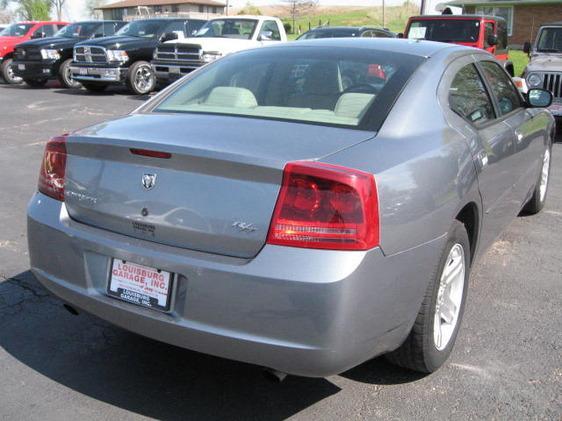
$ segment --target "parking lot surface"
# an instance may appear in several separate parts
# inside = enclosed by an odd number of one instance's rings
[[[51,136],[124,114],[141,105],[141,99],[115,89],[96,96],[81,90],[62,90],[53,84],[38,90],[0,85],[0,218],[2,229],[0,233],[0,419],[224,419],[448,419],[513,419],[534,418],[560,420],[562,408],[562,144],[555,145],[550,191],[545,210],[537,216],[517,218],[473,269],[467,308],[457,345],[449,362],[435,374],[425,376],[391,366],[384,358],[375,359],[338,376],[321,379],[289,377],[281,385],[265,380],[261,368],[187,351],[129,333],[86,314],[72,316],[62,307],[62,303],[41,287],[28,270],[25,206],[34,192],[44,144]]]

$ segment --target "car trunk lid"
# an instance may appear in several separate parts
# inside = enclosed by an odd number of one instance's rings
[[[70,216],[78,221],[115,232],[172,246],[244,258],[254,257],[264,245],[282,179],[284,165],[290,161],[319,159],[372,137],[374,133],[340,128],[265,120],[188,114],[136,114],[86,129],[69,136],[65,201]],[[149,156],[144,151],[164,152],[162,157]]]

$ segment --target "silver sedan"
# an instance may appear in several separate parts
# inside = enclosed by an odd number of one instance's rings
[[[45,286],[75,309],[83,310],[129,330],[171,344],[296,375],[325,376],[344,371],[383,353],[399,365],[426,373],[438,369],[451,353],[465,308],[471,266],[519,212],[536,213],[544,206],[548,187],[554,120],[546,110],[553,98],[549,92],[534,88],[523,98],[501,66],[489,53],[447,44],[377,39],[332,39],[273,46],[230,55],[185,77],[124,118],[109,121],[48,141],[42,163],[38,189],[28,207],[28,233],[32,272]]]

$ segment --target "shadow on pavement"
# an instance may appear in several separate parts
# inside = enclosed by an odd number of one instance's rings
[[[62,302],[42,287],[28,270],[0,284],[0,347],[23,364],[54,381],[87,396],[141,415],[168,420],[189,418],[220,419],[246,419],[251,418],[284,419],[340,391],[339,387],[325,379],[314,379],[289,376],[282,384],[274,383],[266,379],[260,367],[218,358],[186,350],[139,336],[110,325],[95,317],[85,314],[73,316],[63,309]],[[381,357],[346,372],[341,376],[360,382],[378,384],[398,384],[417,380],[423,376],[392,366]]]
[[[259,367],[213,357],[189,351],[148,339],[122,330],[86,314],[73,316],[63,309],[61,301],[51,295],[38,283],[30,272],[24,272],[0,284],[0,347],[17,360],[51,380],[82,394],[137,414],[166,420],[183,419],[237,419],[260,418],[277,420],[284,419],[340,391],[338,387],[327,380],[290,377],[280,384],[267,380]]]

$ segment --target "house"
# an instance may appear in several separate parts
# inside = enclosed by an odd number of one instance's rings
[[[542,24],[557,20],[562,16],[562,0],[454,0],[445,3],[450,6],[463,7],[463,14],[471,14],[494,15],[503,17],[507,21],[508,29],[508,41],[511,47],[520,48],[527,41],[534,41],[538,29]]]
[[[131,20],[136,18],[149,17],[160,17],[184,16],[195,18],[203,18],[207,19],[225,14],[226,3],[216,0],[122,0],[101,6],[95,9],[102,11],[104,20]]]

